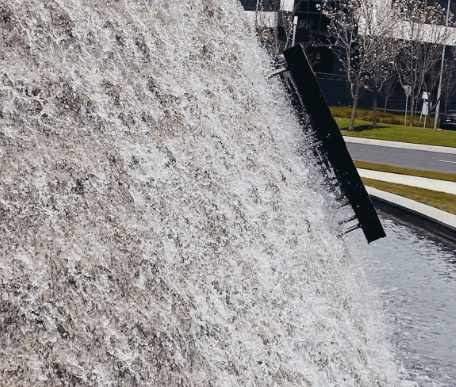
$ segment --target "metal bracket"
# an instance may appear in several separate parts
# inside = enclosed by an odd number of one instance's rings
[[[323,143],[323,141],[319,141],[315,143],[307,146],[302,149],[304,150],[308,150],[312,148],[315,148],[322,145]]]
[[[303,136],[304,139],[312,136],[318,133],[316,132],[318,131],[313,131],[309,133],[308,133]]]
[[[361,223],[360,225],[359,223],[349,228],[345,231],[344,231],[342,235],[345,235],[360,228],[361,228]]]
[[[340,205],[336,208],[339,209],[340,209],[346,206],[351,204],[348,198],[344,198],[340,203]]]
[[[342,225],[350,222],[358,218],[357,217],[356,215],[352,216],[351,218],[341,221],[339,221],[339,225]]]
[[[282,67],[284,68],[281,68],[270,73],[267,77],[268,79],[272,77],[276,76],[285,72],[288,71],[288,68]]]
[[[307,59],[303,49],[299,44],[282,52],[285,60],[283,65],[288,71],[282,76],[284,84],[290,90],[290,99],[306,129],[310,131],[316,131],[316,138],[302,150],[312,149],[318,156],[326,168],[331,167],[340,185],[340,189],[346,197],[340,203],[341,207],[345,205],[351,205],[359,223],[357,227],[362,229],[368,243],[386,236],[378,216],[351,157],[337,124],[333,118],[325,100],[314,73]],[[273,73],[281,74],[282,68]],[[301,134],[305,136],[306,132]]]

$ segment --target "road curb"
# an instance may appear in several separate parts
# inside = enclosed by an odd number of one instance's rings
[[[408,223],[419,227],[429,232],[453,243],[456,243],[456,215],[451,214],[401,196],[393,194],[370,187],[366,186],[367,193],[368,192],[375,207],[400,219]]]

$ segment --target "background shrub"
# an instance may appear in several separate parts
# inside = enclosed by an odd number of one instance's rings
[[[378,111],[377,114],[377,122],[379,123],[399,125],[404,125],[404,113],[398,113]],[[350,118],[351,110],[350,106],[331,106],[330,109],[333,116],[334,117]],[[360,120],[369,121],[373,121],[373,114],[372,110],[363,108],[357,108],[356,113],[356,119]],[[419,115],[416,115],[413,120],[413,126],[422,127],[424,123],[424,116],[421,121]],[[428,127],[433,127],[434,123],[434,118],[431,117],[430,122]],[[409,124],[409,114],[407,117],[407,124]]]

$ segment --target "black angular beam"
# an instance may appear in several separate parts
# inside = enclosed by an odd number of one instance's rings
[[[362,181],[349,153],[342,135],[336,123],[324,98],[313,71],[301,46],[297,45],[282,52],[286,61],[286,70],[290,72],[304,109],[309,117],[310,123],[318,138],[322,143],[322,147],[326,153],[326,157],[332,166],[339,183],[343,189],[353,209],[366,238],[369,243],[386,236],[380,221]]]

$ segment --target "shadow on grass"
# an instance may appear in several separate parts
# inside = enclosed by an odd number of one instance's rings
[[[375,128],[371,125],[361,125],[356,127],[351,131],[349,129],[349,127],[345,127],[341,129],[341,131],[353,132],[361,132],[373,129],[385,128],[387,128],[390,126],[386,125],[377,125],[376,128]]]

